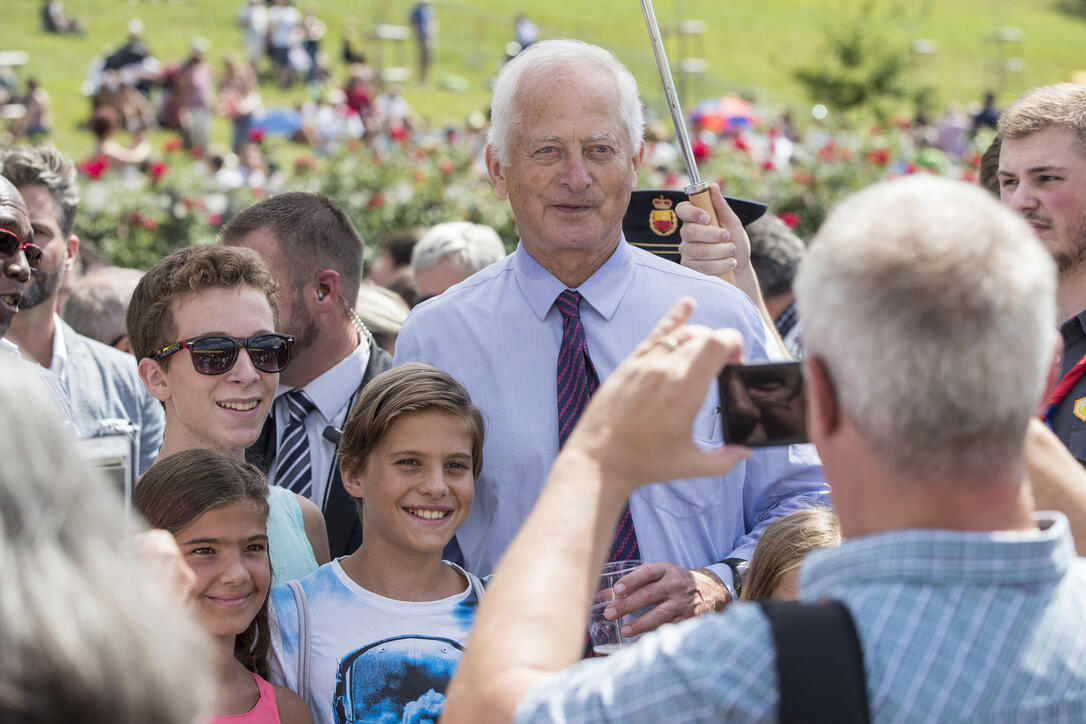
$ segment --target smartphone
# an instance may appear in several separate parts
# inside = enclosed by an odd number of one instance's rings
[[[723,438],[725,443],[756,447],[788,445],[807,442],[805,386],[800,361],[756,363],[726,366],[719,376],[719,385]]]
[[[82,438],[77,441],[80,452],[90,466],[98,469],[115,487],[123,497],[126,534],[131,531],[132,498],[137,476],[139,440],[138,436],[139,428],[125,420],[111,420],[101,420],[97,436]]]

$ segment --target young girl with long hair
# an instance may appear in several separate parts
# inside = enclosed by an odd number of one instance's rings
[[[311,724],[312,719],[303,701],[291,691],[268,684],[268,649],[267,596],[271,577],[266,526],[268,514],[268,486],[260,471],[248,463],[207,449],[191,449],[158,460],[141,479],[134,493],[134,505],[152,527],[168,530],[176,539],[186,562],[196,575],[193,603],[196,617],[212,637],[219,656],[208,665],[216,672],[217,696],[213,724]]]

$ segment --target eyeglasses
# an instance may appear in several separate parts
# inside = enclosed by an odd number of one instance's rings
[[[41,248],[34,244],[29,242],[24,243],[16,234],[6,229],[0,229],[0,254],[9,257],[15,256],[21,248],[24,252],[30,269],[35,270],[39,268],[43,253]]]
[[[295,337],[285,334],[269,333],[246,338],[213,335],[192,338],[173,343],[150,356],[158,362],[183,349],[189,349],[194,369],[203,375],[217,375],[225,373],[232,369],[236,362],[239,348],[245,348],[253,365],[258,370],[269,373],[278,373],[287,368]]]

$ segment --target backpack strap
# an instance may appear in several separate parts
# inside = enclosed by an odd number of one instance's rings
[[[764,600],[758,602],[769,621],[776,647],[779,684],[779,721],[783,724],[869,724],[870,716],[862,649],[854,621],[847,608],[839,601],[826,600],[815,604]]]
[[[299,693],[303,698],[311,711],[316,711],[311,700],[309,684],[310,676],[310,646],[309,619],[307,601],[304,590],[299,580],[291,580],[286,583],[293,593],[298,613],[299,633],[297,674],[296,679]]]

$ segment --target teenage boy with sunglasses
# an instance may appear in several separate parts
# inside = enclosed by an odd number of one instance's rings
[[[271,407],[281,371],[290,363],[294,337],[277,333],[279,317],[275,282],[263,261],[253,251],[215,246],[199,246],[182,249],[164,258],[146,273],[134,291],[127,314],[127,330],[143,383],[165,409],[166,428],[159,459],[188,449],[212,449],[240,459],[259,434]],[[304,576],[329,559],[327,537],[321,512],[312,502],[276,487],[270,492],[269,536],[275,582]]]
[[[0,173],[16,187],[26,204],[36,250],[27,249],[27,256],[35,271],[23,290],[18,316],[13,320],[8,336],[10,341],[18,345],[23,358],[37,363],[52,372],[70,400],[79,432],[88,438],[101,433],[103,420],[124,420],[138,427],[139,456],[138,467],[142,473],[154,459],[162,439],[164,421],[160,408],[141,383],[131,356],[76,333],[57,314],[57,299],[65,274],[70,272],[80,241],[73,231],[79,198],[76,169],[70,158],[53,148],[20,146],[0,154]]]

